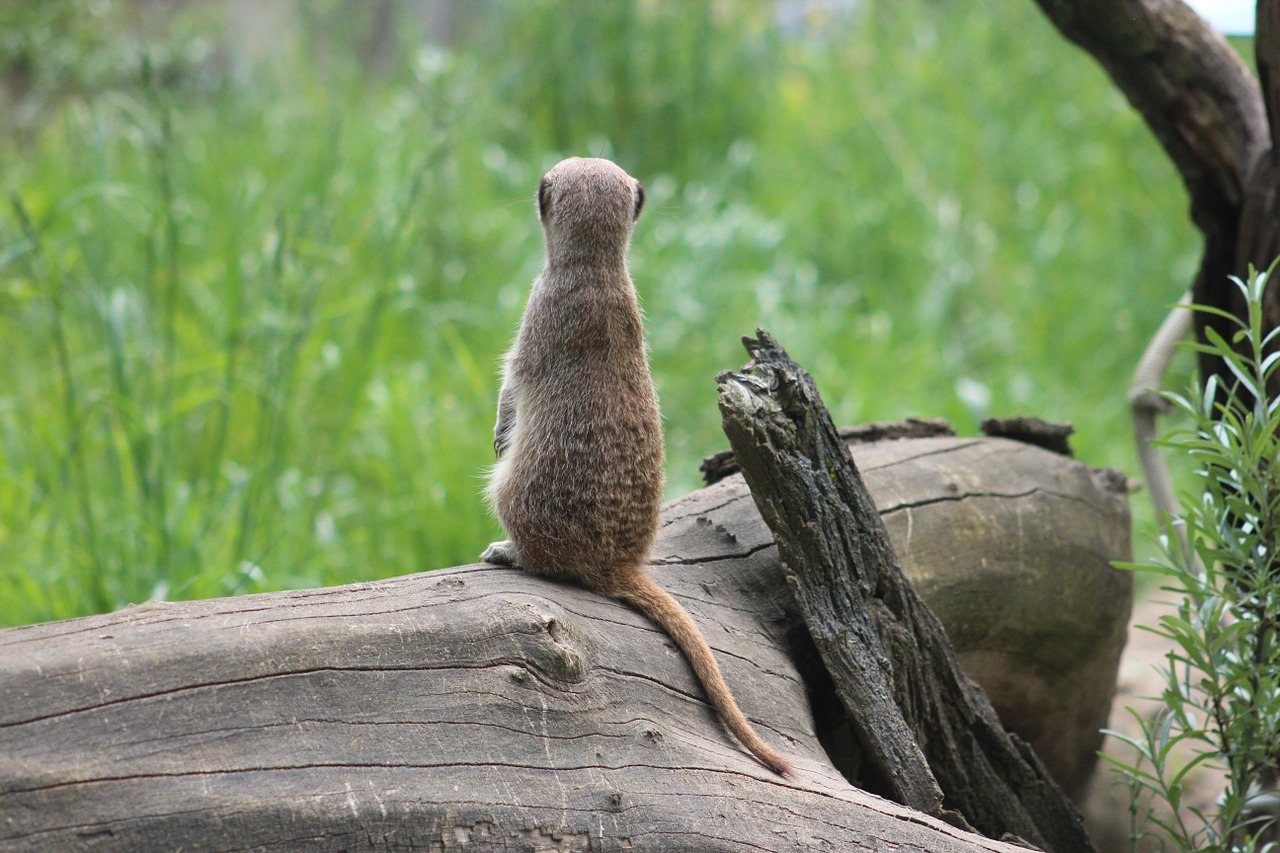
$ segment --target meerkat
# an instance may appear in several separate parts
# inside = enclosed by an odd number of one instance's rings
[[[534,283],[515,342],[506,357],[493,438],[498,459],[485,494],[509,539],[491,544],[480,559],[494,564],[520,567],[534,574],[572,581],[633,607],[661,627],[682,650],[727,728],[763,763],[786,778],[795,776],[789,762],[760,738],[737,705],[700,630],[685,609],[643,571],[657,532],[664,484],[664,446],[657,397],[650,372],[637,294],[626,263],[633,227],[645,201],[642,185],[609,160],[573,158],[562,161],[543,177],[537,192],[537,208],[545,239],[546,267]]]

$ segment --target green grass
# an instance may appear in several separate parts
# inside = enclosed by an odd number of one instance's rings
[[[293,46],[241,75],[220,70],[215,21],[179,15],[164,46],[83,39],[73,14],[29,29],[61,48],[32,56],[66,57],[68,40],[94,58],[92,75],[70,60],[35,73],[37,118],[0,140],[6,201],[0,219],[0,622],[16,624],[106,610],[151,597],[196,597],[363,580],[470,561],[498,531],[479,498],[490,446],[498,361],[514,330],[542,250],[531,198],[540,174],[564,154],[614,156],[650,191],[632,251],[668,430],[670,496],[696,488],[699,458],[722,448],[713,376],[745,360],[738,338],[763,324],[815,375],[838,422],[939,415],[972,432],[983,415],[1031,413],[1076,423],[1081,458],[1136,473],[1123,394],[1143,342],[1190,280],[1200,248],[1177,177],[1141,122],[1088,59],[1062,41],[1027,0],[864,2],[854,16],[796,36],[777,31],[767,2],[613,4],[589,14],[549,0],[472,3],[453,49],[419,49],[407,35],[382,74],[367,73],[355,55],[365,25],[335,23],[339,4],[311,4]]]

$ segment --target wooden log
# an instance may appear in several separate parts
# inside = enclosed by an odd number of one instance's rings
[[[889,786],[894,799],[929,814],[944,816],[943,801],[989,837],[1016,836],[1053,851],[1092,851],[1082,819],[1026,743],[1006,733],[984,692],[959,667],[943,627],[903,576],[882,520],[810,377],[763,329],[756,339],[743,339],[752,359],[740,373],[727,372],[718,377],[724,426],[755,501],[777,541],[784,570],[803,617],[877,777]]]
[[[112,614],[0,631],[0,850],[258,849],[609,850],[905,850],[932,851],[1014,850],[857,790],[852,754],[830,713],[834,700],[786,587],[772,540],[740,476],[668,504],[652,571],[701,624],[743,708],[765,735],[799,763],[802,780],[788,785],[754,762],[721,728],[681,655],[655,627],[627,608],[576,588],[493,567],[467,566],[342,587],[182,603],[147,603]],[[947,583],[965,572],[964,552],[981,555],[1005,579],[983,625],[955,625],[975,662],[1019,661],[1015,649],[1056,644],[1076,648],[1075,661],[1002,669],[1006,681],[1041,684],[1025,696],[1033,701],[1069,692],[1079,662],[1103,658],[1111,636],[1067,619],[1042,624],[1052,639],[1016,639],[1011,623],[1042,623],[1038,601],[1078,587],[1085,610],[1114,606],[1109,561],[1127,528],[1122,492],[1086,466],[1013,441],[941,438],[865,445],[858,457],[900,549],[952,614],[965,614],[966,589],[991,594],[980,582]]]
[[[746,712],[802,766],[802,782],[788,785],[753,763],[717,725],[679,653],[642,616],[598,596],[512,571],[472,566],[341,588],[131,607],[119,613],[3,631],[0,640],[0,847],[9,850],[281,849],[588,850],[874,850],[886,843],[921,851],[1008,850],[852,788],[822,757],[800,677],[747,604],[716,586],[770,585],[755,571],[690,575],[677,566],[655,572],[663,584],[676,591],[705,627]]]

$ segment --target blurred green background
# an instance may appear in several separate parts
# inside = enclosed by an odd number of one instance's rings
[[[713,376],[745,361],[738,338],[764,325],[813,373],[837,422],[945,416],[966,434],[986,415],[1032,414],[1075,423],[1077,456],[1136,475],[1124,391],[1144,342],[1191,279],[1200,250],[1179,179],[1145,127],[1090,59],[1063,41],[1028,0],[644,0],[588,4],[547,0],[318,0],[275,3],[48,0],[0,5],[0,342],[0,625],[105,611],[150,598],[187,598],[358,581],[471,561],[498,532],[479,498],[491,443],[498,366],[542,257],[532,198],[539,176],[564,155],[610,156],[646,184],[648,199],[631,256],[667,421],[669,497],[697,488],[699,459],[723,447]],[[1138,539],[1152,535],[1149,505],[1137,499]]]

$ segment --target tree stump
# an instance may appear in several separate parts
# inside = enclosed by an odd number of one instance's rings
[[[1015,836],[1055,851],[1093,850],[1078,814],[1030,748],[1017,737],[1007,734],[983,690],[963,674],[941,624],[904,577],[880,516],[811,379],[763,329],[756,339],[743,339],[752,359],[741,373],[726,372],[718,378],[724,426],[760,511],[774,533],[787,579],[873,773],[896,800],[928,814],[944,816],[963,825],[971,824],[990,837]]]

